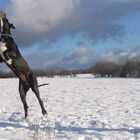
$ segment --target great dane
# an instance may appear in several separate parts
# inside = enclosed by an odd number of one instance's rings
[[[22,101],[24,107],[25,115],[25,119],[28,115],[28,106],[26,100],[26,94],[30,87],[35,94],[38,100],[42,110],[42,114],[46,116],[47,112],[44,107],[43,102],[40,97],[40,95],[38,87],[39,87],[38,84],[37,80],[34,74],[25,60],[21,54],[11,34],[10,29],[14,29],[15,28],[14,25],[9,22],[7,18],[5,13],[2,10],[0,13],[0,31],[1,35],[0,42],[0,63],[5,62],[8,67],[12,70],[19,79],[19,89],[20,97]]]

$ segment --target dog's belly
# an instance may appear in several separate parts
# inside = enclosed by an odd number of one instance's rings
[[[6,43],[0,42],[0,54],[3,59],[7,64],[11,65],[12,64],[12,60],[9,56],[7,61],[6,57],[5,59],[4,52],[8,51],[7,50]]]

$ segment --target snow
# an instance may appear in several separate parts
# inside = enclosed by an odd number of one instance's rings
[[[95,78],[95,75],[91,74],[92,73],[89,73],[85,74],[77,74],[76,77],[79,78]]]
[[[140,79],[133,79],[105,78],[38,78],[39,84],[45,83],[49,83],[49,85],[40,88],[41,97],[48,112],[48,117],[42,117],[41,110],[39,104],[35,96],[31,90],[27,93],[27,100],[29,107],[29,115],[28,119],[24,119],[24,111],[20,99],[18,91],[18,79],[0,79],[0,136],[0,140],[113,140],[136,140],[140,139]]]

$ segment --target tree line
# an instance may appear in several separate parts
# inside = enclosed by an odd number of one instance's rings
[[[36,70],[38,69],[34,70],[33,70],[35,75],[38,77],[44,77],[53,78],[54,76],[63,77],[76,77],[76,74],[81,73],[81,70],[72,70],[62,69],[56,70],[58,69],[51,69],[49,68],[45,70]],[[4,72],[0,71],[0,78],[13,78],[17,77],[12,71],[8,72]]]
[[[107,61],[101,61],[96,63],[91,69],[95,75],[98,75],[102,77],[140,77],[140,60],[132,59],[134,60],[128,60],[123,64],[117,64],[113,62]]]

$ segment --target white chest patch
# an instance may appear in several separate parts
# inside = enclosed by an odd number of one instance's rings
[[[3,30],[3,24],[4,24],[2,19],[0,20],[1,24],[1,33]]]
[[[6,45],[4,44],[6,43],[0,42],[0,54],[3,59],[10,65],[12,64],[12,60],[9,56],[9,59],[7,61],[6,58],[4,57],[4,53],[7,49]]]

